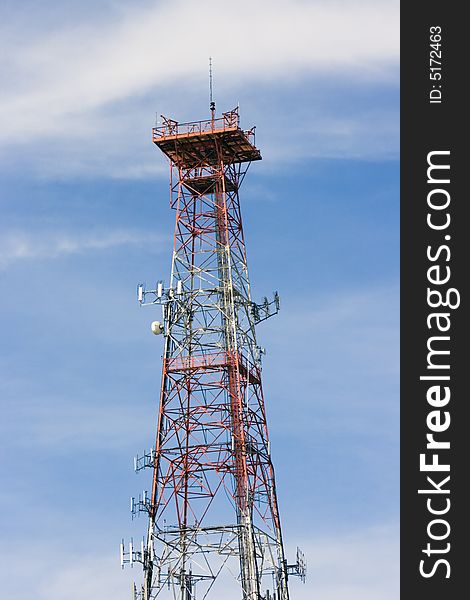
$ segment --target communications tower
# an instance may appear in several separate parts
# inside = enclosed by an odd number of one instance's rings
[[[262,158],[255,144],[255,129],[240,129],[238,108],[215,118],[215,104],[211,102],[211,119],[183,124],[162,116],[162,125],[153,128],[153,141],[170,161],[170,205],[176,212],[171,278],[168,287],[159,281],[151,291],[140,285],[137,294],[140,304],[161,304],[163,319],[152,323],[152,331],[164,337],[161,389],[155,448],[135,458],[135,471],[149,467],[153,472],[152,490],[131,501],[132,513],[148,513],[148,533],[140,545],[121,546],[121,565],[138,562],[143,566],[143,583],[133,587],[134,599],[214,600],[289,600],[288,577],[295,574],[305,580],[305,560],[298,549],[296,563],[288,565],[284,552],[261,379],[261,349],[256,340],[256,325],[279,311],[279,296],[256,303],[251,298],[239,196],[240,186],[251,162]],[[231,586],[238,586],[238,593],[230,595]]]

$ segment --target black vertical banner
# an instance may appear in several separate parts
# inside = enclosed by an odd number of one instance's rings
[[[467,21],[464,17],[464,3],[433,1],[401,4],[401,391],[401,600],[451,600],[470,597],[467,582],[470,577],[469,541],[470,477],[470,427],[468,406],[470,402],[466,381],[470,374],[470,347],[468,286],[470,253],[469,193],[465,184],[470,179],[470,169],[467,165],[470,111],[465,96],[469,78]]]

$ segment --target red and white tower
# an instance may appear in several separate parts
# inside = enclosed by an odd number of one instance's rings
[[[153,131],[153,141],[170,160],[170,206],[177,211],[170,284],[158,283],[153,291],[138,286],[140,304],[160,304],[163,312],[163,320],[152,323],[152,331],[164,337],[162,378],[155,448],[135,460],[136,471],[148,467],[153,470],[152,490],[131,503],[133,512],[145,511],[149,518],[147,537],[139,548],[121,549],[122,563],[142,562],[144,574],[143,584],[134,588],[134,598],[149,600],[159,597],[183,600],[230,597],[230,579],[237,583],[242,600],[289,600],[288,577],[293,574],[305,578],[305,562],[299,550],[296,563],[288,566],[284,553],[261,379],[261,349],[257,343],[255,325],[279,311],[278,295],[257,305],[251,297],[239,196],[239,190],[250,163],[262,159],[256,147],[254,129],[241,130],[237,108],[215,119],[215,105],[211,103],[212,119],[182,124],[165,117]]]

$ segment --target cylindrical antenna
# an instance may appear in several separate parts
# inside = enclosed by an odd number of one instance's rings
[[[213,99],[213,84],[212,63],[212,57],[209,57],[209,76],[210,98],[210,108],[212,115],[212,121],[214,121],[215,117],[215,102]]]

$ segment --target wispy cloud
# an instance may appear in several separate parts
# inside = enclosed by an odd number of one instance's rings
[[[12,161],[23,161],[30,169],[40,163],[36,171],[56,176],[63,172],[95,173],[100,170],[111,176],[142,177],[155,172],[151,157],[145,160],[138,149],[143,148],[154,108],[182,111],[182,119],[195,117],[187,108],[199,103],[201,91],[205,86],[208,55],[215,55],[217,87],[240,99],[239,93],[255,80],[258,90],[270,84],[280,91],[290,80],[292,87],[312,77],[335,78],[344,84],[395,80],[398,57],[398,3],[392,2],[313,1],[262,0],[256,3],[241,0],[235,11],[229,2],[218,3],[216,12],[209,0],[196,3],[180,0],[172,3],[146,3],[137,7],[129,4],[110,11],[109,19],[86,20],[82,10],[72,26],[70,18],[54,27],[41,27],[41,13],[32,33],[25,37],[20,23],[4,37],[2,52],[6,57],[0,72],[6,82],[0,105],[4,117],[0,137],[0,148],[4,149],[2,160],[11,166]],[[325,155],[358,155],[350,140],[364,134],[363,122],[358,128],[354,118],[337,118],[323,114],[322,132],[318,129],[320,120],[315,118],[314,145],[323,149]],[[229,31],[244,33],[238,43],[226,43]],[[302,99],[298,98],[288,111],[293,115]],[[325,127],[333,142],[325,142]],[[4,148],[14,148],[16,152],[6,152]],[[37,154],[37,144],[41,144],[41,153]],[[128,151],[124,161],[122,155],[126,147]]]
[[[78,600],[97,595],[105,597],[111,597],[117,600],[130,600],[130,581],[134,573],[122,573],[119,564],[119,551],[117,542],[115,556],[109,552],[104,555],[86,551],[86,556],[76,554],[70,546],[65,544],[65,540],[53,546],[46,539],[42,545],[28,545],[28,551],[34,558],[26,572],[21,567],[21,561],[11,564],[11,554],[1,556],[5,564],[9,563],[8,576],[2,582],[2,587],[6,595],[17,600],[25,600],[31,596],[38,600],[64,600],[64,589],[69,600]],[[25,547],[17,547],[17,553],[25,552]],[[59,551],[62,557],[61,561],[56,561]],[[18,586],[20,578],[23,584]],[[141,575],[136,572],[135,577]]]
[[[388,523],[353,531],[343,534],[316,537],[312,535],[310,539],[297,541],[306,555],[308,566],[308,580],[306,586],[292,581],[292,588],[295,584],[295,597],[301,600],[309,600],[316,597],[326,600],[338,600],[346,598],[350,600],[396,600],[399,596],[399,523]]]
[[[291,594],[300,600],[310,600],[317,597],[326,600],[394,600],[399,596],[398,523],[386,524],[358,530],[345,534],[336,534],[326,537],[297,540],[305,552],[308,563],[308,577],[305,585],[293,578],[289,579]],[[131,580],[141,581],[142,573],[140,569],[128,569],[123,573],[120,569],[117,543],[115,552],[109,551],[100,554],[87,548],[86,556],[77,554],[73,547],[60,540],[53,547],[47,538],[42,545],[28,544],[28,554],[35,557],[27,571],[21,568],[21,562],[11,563],[11,556],[20,555],[25,549],[9,543],[9,553],[1,556],[3,563],[9,565],[9,579],[2,583],[4,592],[17,600],[33,597],[38,600],[63,600],[65,589],[70,600],[77,600],[98,595],[124,600],[129,597]],[[223,595],[228,600],[239,599],[240,590],[239,585],[230,585]],[[62,560],[53,562],[60,551]],[[22,586],[16,585],[21,576]],[[103,547],[103,542],[96,544]]]
[[[0,235],[0,269],[4,269],[19,261],[26,260],[34,260],[53,259],[68,255],[102,251],[112,248],[131,245],[142,246],[148,243],[158,244],[166,241],[167,237],[162,235],[148,232],[118,230],[87,233],[45,232],[33,233],[21,231],[11,231]]]
[[[375,108],[357,105],[353,114],[341,114],[345,108],[336,108],[336,114],[328,107],[316,107],[313,115],[300,115],[289,123],[286,115],[281,115],[281,119],[285,123],[279,123],[277,129],[269,133],[268,144],[262,155],[272,164],[264,167],[278,169],[278,162],[283,161],[290,165],[295,158],[314,159],[322,158],[367,160],[371,161],[398,158],[399,142],[399,122],[398,113],[389,107]]]
[[[58,450],[68,453],[83,450],[97,449],[109,452],[131,447],[133,452],[136,446],[140,447],[142,439],[151,440],[152,426],[146,432],[142,413],[145,409],[138,410],[128,405],[121,406],[115,401],[111,408],[106,398],[95,398],[95,403],[87,403],[83,397],[73,398],[70,393],[63,397],[53,397],[54,390],[49,390],[50,396],[42,397],[36,394],[20,397],[15,400],[8,399],[4,403],[5,428],[2,432],[4,439],[10,439],[17,450],[39,449],[43,452]],[[90,391],[82,389],[82,396],[90,397]],[[25,394],[20,387],[16,392]],[[102,394],[111,393],[107,388]],[[113,390],[114,398],[117,392]]]
[[[333,71],[361,77],[380,77],[398,57],[398,12],[396,3],[312,2],[263,1],[255,3],[242,0],[234,11],[231,3],[219,3],[217,11],[213,11],[212,3],[206,0],[197,3],[181,0],[168,5],[159,3],[150,8],[129,10],[117,21],[112,21],[106,26],[84,22],[48,34],[42,38],[35,35],[11,49],[11,39],[8,54],[18,73],[0,106],[5,118],[0,136],[12,140],[19,134],[26,134],[29,140],[43,133],[78,138],[88,133],[85,121],[74,122],[71,118],[112,102],[140,94],[159,84],[181,81],[182,76],[192,77],[207,67],[207,57],[215,52],[220,69],[219,79],[242,82],[253,78],[272,79],[281,75],[314,71]],[[248,31],[235,51],[226,41],[227,32]],[[210,35],[202,35],[201,26],[210,30]],[[120,129],[117,122],[114,136]]]
[[[394,282],[360,289],[347,289],[327,294],[312,300],[311,307],[304,306],[292,314],[290,310],[291,299],[278,317],[281,327],[267,334],[281,350],[287,342],[286,338],[295,334],[298,346],[311,348],[310,352],[298,353],[305,357],[300,363],[297,354],[294,358],[294,368],[305,369],[304,360],[314,360],[317,365],[326,365],[350,376],[367,370],[369,377],[372,373],[380,377],[389,376],[395,378],[398,374],[398,285]],[[325,355],[333,352],[334,356]]]
[[[292,313],[289,298],[283,304],[276,329],[271,328],[262,336],[267,342],[269,352],[266,361],[269,408],[278,417],[273,424],[275,429],[283,434],[295,435],[305,432],[352,435],[366,444],[369,436],[379,434],[389,443],[396,440],[399,406],[397,384],[399,368],[398,286],[394,283],[357,290],[345,289],[313,300],[310,307],[304,306]],[[271,364],[283,363],[283,370],[271,370]],[[295,351],[287,354],[285,349],[291,346],[295,338]],[[289,409],[285,407],[285,398],[289,398]],[[299,414],[307,415],[301,422],[298,418]],[[296,299],[297,307],[301,303]]]

